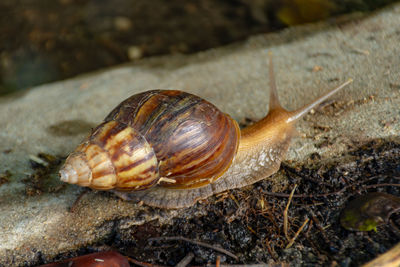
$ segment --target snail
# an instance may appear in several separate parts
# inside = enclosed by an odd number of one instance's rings
[[[192,206],[199,200],[220,192],[252,184],[277,172],[295,133],[295,123],[312,109],[350,83],[351,79],[305,106],[295,111],[286,111],[280,104],[278,99],[271,56],[269,62],[269,79],[270,89],[269,112],[263,119],[241,130],[236,121],[205,100],[197,96],[177,90],[152,90],[134,95],[119,104],[68,157],[60,172],[60,179],[65,182],[100,190],[111,190],[123,199],[141,201],[148,205],[163,208],[182,208]]]

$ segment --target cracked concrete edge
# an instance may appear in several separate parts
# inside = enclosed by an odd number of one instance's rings
[[[0,265],[23,265],[35,262],[39,254],[45,259],[50,259],[57,255],[101,240],[109,234],[107,222],[116,221],[121,228],[158,219],[166,224],[174,217],[190,217],[202,214],[201,204],[189,209],[168,211],[139,206],[102,194],[91,193],[84,197],[76,214],[66,211],[80,191],[72,185],[57,193],[48,193],[34,197],[27,197],[23,180],[30,173],[29,156],[42,152],[57,155],[67,155],[83,137],[84,133],[67,136],[55,136],[48,128],[63,122],[79,120],[95,126],[118,103],[130,95],[147,89],[162,88],[180,89],[202,96],[239,121],[245,118],[258,119],[266,113],[268,100],[266,50],[273,52],[280,100],[285,107],[293,109],[303,105],[350,77],[354,79],[354,83],[333,98],[337,104],[328,112],[318,112],[308,116],[298,124],[299,136],[293,140],[287,159],[300,162],[312,153],[319,153],[323,158],[336,157],[348,149],[348,144],[379,138],[388,138],[399,135],[400,131],[400,45],[400,5],[397,4],[364,18],[339,25],[318,24],[292,28],[277,34],[256,36],[243,43],[216,49],[190,56],[174,56],[150,59],[60,82],[40,86],[19,94],[0,99],[0,139],[0,173],[10,169],[12,176],[11,182],[0,186]],[[320,148],[315,147],[324,139],[333,140],[331,145]],[[321,126],[330,128],[325,132],[317,129]]]

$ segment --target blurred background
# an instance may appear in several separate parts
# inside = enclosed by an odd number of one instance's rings
[[[351,12],[362,15],[395,1],[391,0],[200,0],[193,1],[171,0],[53,0],[0,0],[0,95],[31,88],[36,85],[68,78],[83,73],[156,55],[177,54],[188,54],[243,40],[252,35],[274,31],[289,26],[326,19],[340,20],[340,15]]]

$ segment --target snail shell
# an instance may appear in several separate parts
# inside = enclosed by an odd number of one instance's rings
[[[223,174],[230,165],[237,151],[240,137],[240,130],[237,123],[228,115],[223,113],[210,103],[192,94],[174,90],[152,90],[130,97],[115,108],[106,118],[104,122],[95,128],[90,136],[66,160],[65,168],[61,170],[61,176],[63,181],[102,190],[114,189],[123,191],[140,190],[146,189],[158,183],[162,186],[177,188],[190,188],[202,186],[215,180]]]
[[[223,113],[210,103],[192,94],[174,90],[153,90],[131,96],[116,107],[105,119],[69,156],[60,172],[61,181],[102,190],[112,190],[123,199],[141,201],[149,205],[164,208],[179,208],[191,206],[198,200],[226,190],[246,186],[269,176],[276,172],[289,147],[290,141],[295,132],[294,123],[310,110],[351,82],[350,80],[325,94],[308,105],[295,111],[287,111],[281,107],[277,95],[271,57],[270,60],[270,102],[268,115],[256,123],[240,131],[237,123],[228,115]]]

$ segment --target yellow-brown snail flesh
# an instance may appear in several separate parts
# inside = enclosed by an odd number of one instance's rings
[[[210,103],[192,94],[174,90],[153,90],[131,96],[115,108],[105,119],[77,148],[67,159],[60,173],[62,181],[101,190],[112,190],[123,199],[142,201],[148,205],[164,208],[181,208],[193,205],[196,201],[226,190],[245,186],[256,182],[271,175],[277,171],[293,137],[295,122],[310,110],[351,82],[350,80],[317,99],[309,105],[292,112],[283,109],[279,103],[277,95],[272,64],[270,59],[270,102],[268,115],[249,127],[240,130],[237,123],[228,115],[223,113]]]

